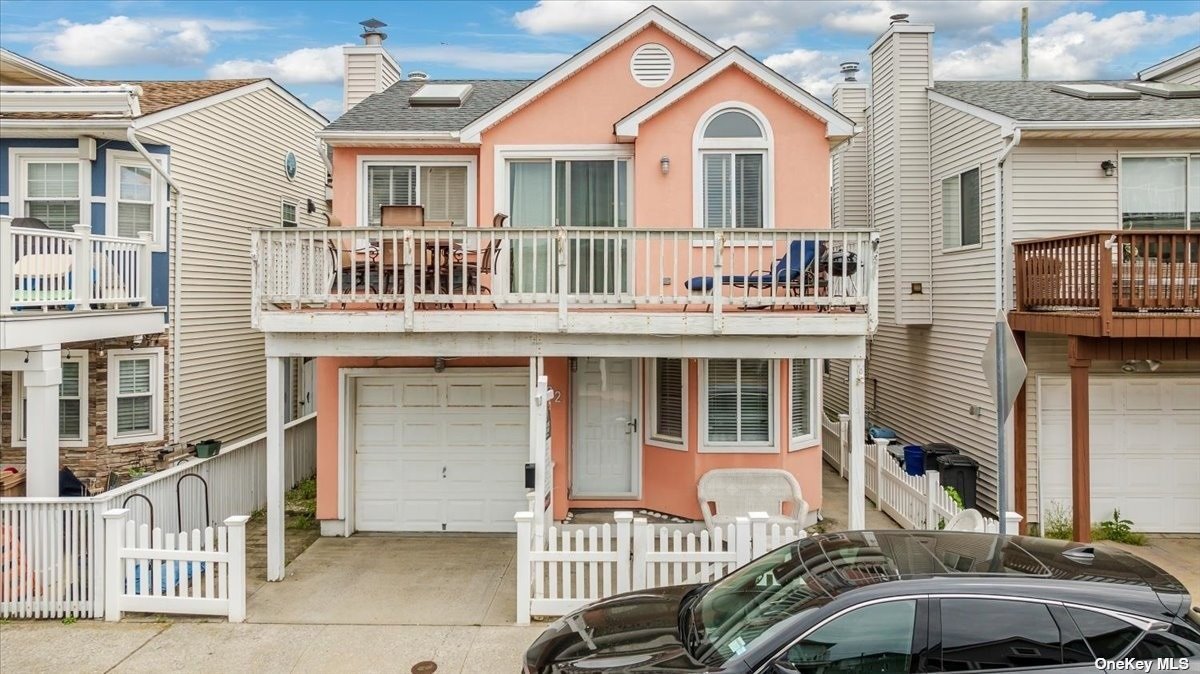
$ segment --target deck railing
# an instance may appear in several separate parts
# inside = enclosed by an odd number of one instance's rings
[[[75,226],[72,232],[12,227],[10,218],[0,218],[0,314],[40,311],[81,311],[141,306],[149,306],[151,286],[151,240],[148,232],[136,239],[93,235],[86,225]]]
[[[1020,242],[1015,244],[1016,307],[1020,310],[1094,310],[1109,318],[1114,311],[1200,311],[1200,231],[1101,231]]]
[[[263,229],[254,232],[255,302],[257,310],[300,309],[335,306],[369,309],[413,311],[452,308],[519,308],[567,311],[574,307],[655,308],[666,311],[696,309],[869,307],[874,256],[872,232],[864,230],[721,230],[622,228],[357,228]]]

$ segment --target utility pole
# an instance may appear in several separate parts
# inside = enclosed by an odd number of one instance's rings
[[[1029,7],[1025,6],[1021,8],[1021,80],[1026,82],[1029,78]]]

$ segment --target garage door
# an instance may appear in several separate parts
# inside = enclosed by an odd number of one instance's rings
[[[356,388],[356,428],[355,482],[356,529],[363,531],[439,531],[514,532],[513,513],[527,509],[523,467],[528,460],[528,430],[529,400],[527,371],[491,372],[427,373],[357,379]]]
[[[1110,518],[1115,507],[1120,509],[1122,517],[1132,520],[1137,531],[1200,533],[1200,378],[1154,377],[1092,377],[1089,382],[1092,519]],[[1070,391],[1067,377],[1040,377],[1039,382],[1039,458],[1041,502],[1046,513],[1056,501],[1070,508]]]

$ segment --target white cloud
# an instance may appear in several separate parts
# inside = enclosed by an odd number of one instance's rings
[[[319,112],[331,120],[335,119],[343,113],[343,102],[339,99],[324,98],[314,101],[309,104],[312,108]]]
[[[298,49],[268,61],[239,59],[220,62],[208,69],[208,78],[220,79],[262,77],[269,77],[283,83],[294,84],[333,83],[341,80],[343,67],[342,46],[337,45],[328,47]]]
[[[1032,19],[1048,16],[1067,2],[1060,0],[1044,0],[1037,2],[1026,0],[990,0],[986,2],[964,2],[960,0],[932,0],[901,2],[886,0],[841,3],[823,18],[822,22],[826,27],[841,31],[866,35],[878,35],[890,24],[890,15],[908,13],[912,23],[935,23],[939,34],[987,32],[998,23],[1019,21],[1021,6],[1029,6]]]
[[[163,18],[147,19],[114,16],[97,23],[86,24],[60,20],[55,23],[53,29],[37,33],[33,53],[37,58],[67,66],[97,66],[128,65],[152,62],[170,65],[186,65],[199,63],[213,48],[212,33],[252,31],[257,25],[247,21],[182,18]]]
[[[766,65],[787,77],[810,93],[822,99],[829,99],[836,84],[844,79],[840,74],[840,59],[835,54],[805,49],[797,49],[769,56],[763,60]]]
[[[447,45],[415,45],[401,47],[393,50],[393,54],[406,69],[427,70],[434,79],[438,74],[429,68],[429,64],[439,64],[491,73],[542,74],[568,58],[572,54],[549,52],[507,52],[478,48]]]
[[[1086,12],[1070,13],[1056,19],[1030,36],[1030,76],[1035,79],[1091,79],[1107,76],[1127,77],[1132,73],[1108,71],[1116,59],[1150,42],[1167,42],[1195,31],[1195,26],[1200,25],[1200,12],[1184,16],[1147,15],[1144,11],[1129,11],[1102,18]],[[1020,41],[1016,38],[981,44],[942,55],[934,61],[934,75],[940,79],[1016,79],[1020,73]]]

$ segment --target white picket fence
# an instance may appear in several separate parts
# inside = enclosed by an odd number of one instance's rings
[[[221,526],[164,534],[163,529],[133,522],[128,509],[113,509],[104,513],[105,528],[106,584],[104,615],[105,621],[120,621],[123,611],[203,615],[226,615],[230,622],[244,622],[246,610],[246,553],[245,526],[250,516],[234,516],[227,518]]]
[[[231,517],[254,512],[266,504],[266,458],[265,433],[225,446],[216,457],[191,461],[93,497],[71,498],[1,498],[0,508],[0,618],[95,618],[103,615],[105,604],[104,512],[118,508],[128,508],[132,521],[173,533],[212,526]],[[285,428],[286,482],[289,487],[316,474],[315,414],[292,421]],[[208,482],[210,506],[206,522],[200,479],[185,479],[180,488],[182,516],[177,506],[176,485],[183,476],[195,474]],[[154,522],[150,523],[150,504],[153,504]]]
[[[569,529],[550,526],[541,532],[535,525],[533,512],[516,514],[518,555],[517,565],[517,620],[519,624],[528,624],[532,616],[561,616],[587,604],[615,594],[643,589],[716,580],[772,549],[805,537],[807,532],[768,523],[767,513],[753,513],[713,532],[687,533],[661,525],[651,525],[645,518],[634,518],[632,512],[614,513],[614,523]]]

